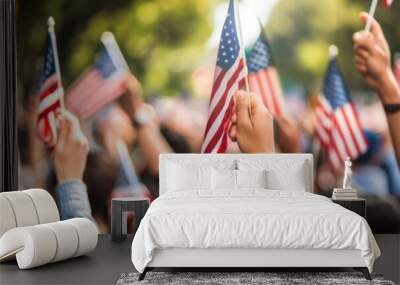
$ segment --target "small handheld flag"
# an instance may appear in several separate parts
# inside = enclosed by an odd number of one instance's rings
[[[244,58],[241,48],[236,26],[235,11],[236,7],[234,1],[230,0],[229,5],[228,12],[223,26],[214,77],[214,81],[211,94],[209,106],[209,114],[202,147],[202,153],[222,153],[226,151],[228,143],[228,132],[233,109],[233,96],[245,83],[246,71]]]
[[[337,169],[341,166],[343,161],[348,157],[355,159],[364,153],[367,149],[367,142],[360,123],[358,114],[352,101],[350,95],[336,61],[337,51],[337,47],[330,47],[331,57],[325,78],[323,92],[324,97],[320,98],[317,104],[316,111],[317,122],[315,132],[317,139],[327,152],[329,162],[333,169]]]
[[[70,110],[81,118],[87,118],[93,115],[124,93],[127,88],[125,84],[126,75],[130,72],[127,64],[112,33],[106,32],[102,34],[101,40],[104,46],[96,59],[94,65],[84,72],[81,76],[72,86],[67,92],[67,105]]]
[[[247,57],[247,61],[249,70],[249,78],[250,90],[255,93],[260,95],[264,104],[274,116],[278,116],[284,113],[283,106],[283,94],[278,73],[273,65],[271,49],[266,37],[262,31],[261,33]]]
[[[43,141],[47,148],[53,148],[57,140],[57,120],[64,109],[64,103],[63,98],[64,94],[61,79],[56,42],[56,39],[54,29],[54,22],[53,18],[49,18],[48,23],[49,27],[48,29],[47,42],[41,79],[40,82],[40,90],[37,114],[38,114],[37,121],[37,133],[40,139]]]

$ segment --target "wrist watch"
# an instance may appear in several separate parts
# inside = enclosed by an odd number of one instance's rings
[[[142,126],[147,124],[151,119],[151,114],[147,111],[143,109],[139,109],[134,115],[132,119],[132,123],[135,128],[141,128]]]
[[[396,113],[400,111],[400,103],[394,103],[392,104],[385,104],[383,105],[384,109],[387,114],[391,114]]]

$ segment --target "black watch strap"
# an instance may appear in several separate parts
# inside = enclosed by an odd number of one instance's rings
[[[387,114],[391,114],[396,113],[400,111],[400,103],[395,103],[393,104],[385,104],[383,105],[384,109]]]

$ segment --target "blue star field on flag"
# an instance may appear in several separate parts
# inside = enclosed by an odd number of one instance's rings
[[[325,96],[330,104],[333,110],[337,109],[351,101],[347,87],[344,81],[341,73],[339,69],[335,58],[330,60],[327,72],[325,78],[323,92]]]
[[[224,23],[222,32],[221,36],[221,40],[218,53],[217,64],[221,68],[227,70],[234,64],[239,55],[240,47],[238,38],[236,30],[235,17],[235,10],[233,0],[229,2],[228,14]]]

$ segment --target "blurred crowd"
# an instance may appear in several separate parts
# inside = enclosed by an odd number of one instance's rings
[[[50,191],[57,199],[62,219],[81,216],[95,220],[101,232],[109,232],[111,199],[115,197],[144,196],[152,200],[158,197],[158,161],[160,153],[200,153],[207,116],[207,102],[189,98],[144,98],[140,82],[132,75],[128,75],[124,82],[128,91],[117,100],[104,108],[90,119],[80,120],[73,113],[66,112],[60,117],[58,142],[53,149],[47,151],[36,137],[34,102],[27,102],[19,112],[20,188],[42,187]],[[357,33],[353,36],[355,65],[371,89],[377,93],[379,99],[371,103],[358,105],[369,146],[367,152],[353,162],[353,187],[358,189],[360,197],[367,197],[367,218],[374,232],[400,232],[400,109],[400,89],[391,69],[390,51],[379,24],[374,20],[370,34]],[[310,152],[315,156],[315,193],[331,196],[332,189],[341,185],[343,173],[331,171],[324,153],[314,141],[315,116],[313,100],[316,94],[309,94],[307,103],[292,102],[299,111],[295,114],[273,118],[256,95],[239,91],[235,96],[235,110],[231,120],[229,152],[258,153],[280,152],[285,153]],[[367,15],[363,14],[362,19],[366,19]]]

